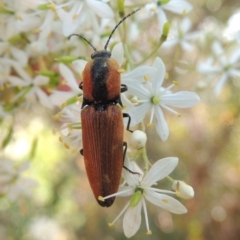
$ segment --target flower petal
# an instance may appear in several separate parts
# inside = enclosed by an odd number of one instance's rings
[[[111,57],[115,59],[118,63],[120,67],[121,66],[123,62],[124,58],[124,55],[123,46],[121,42],[117,44],[113,47],[111,54]]]
[[[169,135],[169,131],[167,123],[165,119],[162,111],[160,107],[158,106],[156,106],[155,109],[155,114],[156,120],[155,122],[156,126],[156,130],[162,141],[166,141]]]
[[[226,82],[228,78],[228,74],[226,73],[224,74],[223,74],[218,82],[215,87],[214,91],[215,95],[216,95],[220,94],[221,90],[222,90],[223,86]]]
[[[184,51],[189,52],[193,50],[194,48],[194,46],[186,41],[184,39],[183,42],[182,40],[180,44],[183,50]]]
[[[137,206],[133,207],[129,207],[126,212],[123,219],[123,227],[124,233],[127,238],[129,238],[136,234],[137,231],[139,230],[141,222],[141,217],[142,199]]]
[[[77,73],[82,74],[83,71],[87,63],[87,61],[80,59],[73,61],[72,64],[74,69]]]
[[[61,74],[64,78],[66,80],[67,84],[73,91],[77,91],[78,89],[78,85],[74,76],[71,70],[65,65],[61,63],[59,65],[59,69]]]
[[[240,77],[240,70],[234,69],[230,69],[229,71],[229,75],[233,77]]]
[[[184,18],[181,22],[181,26],[180,26],[183,33],[186,33],[191,29],[192,23],[190,19],[186,17],[187,18]]]
[[[54,106],[59,106],[59,108],[62,104],[75,95],[76,95],[75,93],[71,91],[67,92],[63,91],[53,91],[51,95],[49,97]]]
[[[197,67],[198,72],[205,74],[210,73],[214,73],[221,72],[222,70],[222,68],[217,66],[213,66],[213,60],[214,59],[210,58],[208,59],[204,62],[199,63]]]
[[[49,82],[49,78],[45,76],[39,75],[37,75],[33,80],[34,85],[36,86],[47,85]]]
[[[161,34],[163,31],[163,27],[166,22],[167,22],[167,18],[165,12],[161,9],[163,8],[158,8],[158,16],[157,14],[159,27]]]
[[[142,121],[146,115],[151,106],[151,104],[149,103],[145,103],[141,105],[133,108],[128,111],[130,112],[128,112],[131,117],[131,126],[134,126]]]
[[[186,1],[182,0],[172,0],[170,1],[166,4],[162,5],[162,8],[175,13],[180,14],[184,14],[190,12],[193,8],[191,4]]]
[[[143,84],[142,84],[137,81],[132,81],[132,82],[127,84],[128,89],[128,93],[132,93],[131,94],[136,96],[140,99],[143,100],[148,100],[150,102],[151,95],[152,95],[149,91],[149,90],[144,87]]]
[[[86,0],[87,5],[100,17],[105,18],[113,18],[114,16],[113,10],[110,8],[108,4],[98,1],[94,0],[93,0]]]
[[[126,83],[128,84],[132,82],[133,81],[144,82],[146,81],[145,77],[148,77],[150,79],[157,75],[157,69],[156,67],[146,66],[140,66],[142,67],[138,67],[131,71],[127,73],[122,74],[122,83]],[[159,67],[158,65],[157,67]]]
[[[57,9],[57,13],[59,17],[63,23],[62,29],[63,33],[64,36],[68,36],[73,33],[74,33],[77,28],[79,27],[79,23],[81,22],[81,17],[79,17],[79,14],[82,9],[83,5],[83,3],[81,2],[75,2],[70,12],[65,12],[63,9],[59,8]]]
[[[161,97],[162,102],[163,104],[172,106],[182,108],[188,108],[193,106],[197,104],[200,100],[199,96],[196,93],[192,92],[185,91],[181,91],[176,93],[170,94],[166,94]]]
[[[176,199],[164,194],[157,193],[153,191],[148,190],[144,190],[144,195],[147,200],[153,204],[169,211],[176,214],[183,214],[187,212],[187,210],[184,205],[183,205],[177,200]]]
[[[22,67],[25,67],[28,61],[28,54],[27,56],[26,51],[20,50],[20,49],[13,46],[10,49],[10,51],[13,56]]]
[[[147,173],[144,177],[141,183],[141,185],[151,186],[158,181],[166,177],[167,176],[174,170],[178,163],[178,158],[174,157],[166,157],[168,158],[164,158],[157,161]]]
[[[235,63],[239,60],[240,56],[240,49],[237,49],[232,55],[230,59],[229,60],[230,64],[234,64]]]
[[[157,57],[156,57],[154,62],[152,66],[157,69],[156,75],[154,79],[151,81],[153,85],[152,84],[152,88],[154,93],[155,96],[160,89],[164,80],[166,72],[165,66],[161,58]]]
[[[216,57],[218,57],[224,53],[224,51],[220,43],[216,41],[212,44],[212,50]]]
[[[35,92],[37,96],[40,103],[47,108],[51,109],[53,108],[53,104],[52,104],[50,99],[48,95],[42,90],[41,89],[36,87]]]

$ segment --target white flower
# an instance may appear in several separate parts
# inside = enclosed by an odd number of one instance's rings
[[[146,5],[146,9],[150,11],[155,12],[157,13],[158,21],[160,29],[160,31],[162,31],[164,24],[168,21],[165,12],[165,10],[173,12],[173,13],[185,15],[192,10],[192,5],[186,1],[184,0],[156,0],[155,3],[150,3]]]
[[[153,64],[156,73],[155,76],[147,76],[148,80],[145,84],[146,87],[142,84],[136,81],[128,82],[129,91],[140,99],[138,101],[141,105],[135,107],[129,110],[129,114],[132,118],[131,123],[133,126],[141,122],[144,118],[150,109],[151,112],[149,124],[151,125],[155,115],[156,130],[158,134],[163,141],[166,141],[169,135],[169,130],[163,114],[162,108],[167,110],[177,115],[180,115],[168,106],[171,106],[181,108],[188,108],[193,106],[198,103],[200,99],[197,94],[193,92],[183,91],[175,93],[171,93],[169,90],[174,86],[174,84],[165,89],[162,88],[162,84],[165,76],[165,67],[161,59],[157,57]]]
[[[212,46],[212,50],[217,60],[218,64],[214,64],[214,60],[213,58],[209,58],[205,61],[199,64],[198,66],[198,70],[200,73],[207,74],[211,74],[212,76],[216,75],[216,74],[221,76],[219,80],[215,87],[214,92],[217,96],[221,91],[224,85],[229,78],[234,77],[240,77],[240,66],[239,62],[240,56],[240,49],[238,49],[232,53],[233,54],[229,57],[228,57],[224,55],[224,51],[222,47],[219,42],[214,42]]]
[[[22,178],[22,173],[28,169],[29,167],[29,161],[27,161],[23,163],[18,166],[15,166],[14,162],[9,160],[1,160],[0,163],[0,194],[4,194],[12,201],[16,201],[20,196],[31,197],[31,190],[37,186],[37,182],[34,180],[29,178],[23,177]]]
[[[188,33],[191,28],[192,24],[190,19],[188,18],[184,18],[181,22],[177,21],[174,22],[172,27],[171,27],[169,35],[168,40],[163,43],[163,47],[170,48],[175,47],[173,46],[179,45],[182,49],[184,51],[190,51],[194,49],[194,45],[193,45],[188,41],[192,41],[195,40],[200,36],[201,32],[199,31]],[[172,37],[170,40],[169,37]]]
[[[79,151],[82,147],[82,135],[80,117],[80,105],[72,104],[72,105],[65,107],[61,112],[54,116],[54,118],[63,122],[65,123],[61,126],[60,133],[61,135],[59,139],[64,145],[67,149],[71,149],[74,152],[79,152]]]
[[[62,240],[71,239],[70,234],[68,234],[68,232],[65,228],[61,226],[61,224],[56,221],[56,219],[49,218],[48,216],[43,216],[41,215],[36,218],[32,219],[28,226],[27,235],[29,239],[40,240],[47,240],[45,239],[54,240]]]
[[[6,41],[7,42],[0,42],[0,55],[2,55],[2,58],[0,59],[9,59],[13,58],[15,60],[23,67],[25,67],[27,64],[28,60],[28,56],[26,52],[27,51],[25,51],[13,46],[13,45]]]
[[[7,57],[5,58],[0,58],[0,89],[2,88],[4,84],[7,84],[11,76],[11,73],[12,67],[16,72],[22,79],[26,79],[30,80],[30,77],[24,69],[22,65],[22,62],[20,61],[13,60]]]
[[[187,212],[187,210],[180,202],[165,194],[175,194],[174,192],[150,187],[160,180],[168,176],[174,169],[178,163],[178,158],[173,157],[169,157],[157,161],[152,167],[146,175],[142,178],[141,180],[137,174],[132,174],[125,170],[130,177],[124,178],[129,186],[120,186],[119,191],[115,194],[102,198],[106,199],[113,196],[131,196],[131,198],[119,215],[110,225],[113,225],[120,216],[125,212],[123,220],[123,229],[126,237],[130,238],[137,232],[140,227],[141,221],[141,209],[143,208],[146,224],[147,230],[147,234],[151,234],[149,227],[146,204],[146,200],[155,205],[176,214],[182,214]]]
[[[17,100],[19,97],[23,97],[24,95],[28,102],[29,103],[30,103],[37,100],[44,106],[52,110],[53,106],[53,105],[49,97],[46,93],[40,86],[47,85],[49,81],[48,77],[47,77],[40,75],[37,76],[32,79],[24,69],[20,68],[17,64],[12,61],[12,64],[15,65],[15,68],[18,69],[18,74],[22,77],[10,76],[9,77],[9,82],[12,87],[16,86],[20,88],[25,88],[16,95],[13,101]]]
[[[93,25],[95,23],[91,21],[92,19],[93,18],[89,18],[89,11],[86,9],[89,8],[102,18],[113,18],[114,14],[111,8],[107,4],[100,1],[92,0],[85,0],[84,2],[80,2],[70,1],[67,5],[74,4],[69,12],[64,11],[62,7],[66,6],[66,4],[64,4],[61,6],[56,7],[57,11],[57,13],[59,17],[63,23],[63,32],[64,36],[69,36],[69,35],[74,33],[79,26],[86,24],[86,21],[92,22]],[[87,11],[87,15],[86,14]]]
[[[59,71],[61,75],[64,79],[65,84],[71,88],[67,91],[53,91],[53,92],[50,97],[52,102],[57,106],[60,106],[69,99],[74,97],[78,98],[79,95],[82,95],[82,90],[80,89],[76,79],[74,76],[74,75],[70,68],[65,65],[61,63],[59,65]],[[76,70],[77,69],[78,72],[81,73],[87,62],[83,60],[77,60],[73,62],[73,65]]]

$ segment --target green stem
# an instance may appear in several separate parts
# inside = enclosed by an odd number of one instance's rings
[[[165,40],[161,38],[160,41],[155,48],[147,57],[137,64],[134,66],[137,67],[141,65],[147,61],[149,59],[155,56],[158,50],[164,42]]]
[[[174,182],[174,178],[173,180],[170,176],[167,176],[166,179],[172,183]]]

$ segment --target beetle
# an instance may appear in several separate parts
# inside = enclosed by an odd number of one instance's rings
[[[119,25],[127,18],[139,10],[137,9],[126,16],[115,26],[110,35],[103,50],[99,51],[82,36],[75,34],[70,35],[69,38],[74,35],[82,38],[94,49],[94,53],[91,55],[91,59],[86,65],[83,71],[83,81],[79,86],[83,91],[83,100],[81,112],[82,134],[82,138],[83,148],[80,152],[83,156],[88,179],[94,195],[100,206],[109,207],[113,204],[115,197],[108,198],[104,201],[99,200],[100,196],[107,196],[117,192],[120,182],[122,169],[123,167],[128,170],[123,164],[127,148],[127,143],[123,141],[124,128],[123,121],[123,117],[128,117],[127,131],[133,132],[129,128],[131,119],[129,115],[122,112],[122,104],[120,96],[121,93],[127,91],[127,85],[121,85],[120,76],[121,71],[118,62],[111,57],[111,52],[106,49],[113,34]]]

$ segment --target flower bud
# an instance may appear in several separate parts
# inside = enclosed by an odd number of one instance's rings
[[[70,63],[76,60],[78,60],[78,57],[74,56],[64,56],[54,59],[59,62],[66,63]]]
[[[184,181],[175,180],[172,185],[172,188],[175,192],[176,190],[176,195],[181,198],[186,199],[190,199],[194,197],[194,191],[192,187],[184,182]]]
[[[134,131],[131,135],[130,142],[130,146],[135,149],[140,149],[145,146],[147,139],[146,133],[142,131],[138,130]]]
[[[119,14],[121,18],[124,17],[124,0],[119,0],[117,1],[118,5],[118,8]]]
[[[162,41],[165,41],[167,39],[169,32],[170,27],[170,23],[168,22],[166,22],[163,27],[163,32],[161,38]]]

